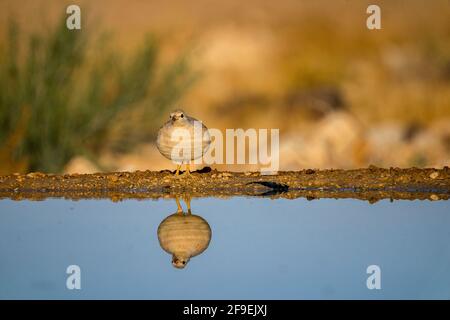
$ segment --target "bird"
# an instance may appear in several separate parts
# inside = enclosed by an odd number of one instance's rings
[[[178,198],[175,198],[178,208],[177,212],[165,218],[160,224],[157,231],[158,240],[163,250],[172,255],[172,265],[176,268],[181,269],[185,267],[191,258],[200,254],[207,249],[211,240],[212,232],[210,227],[207,221],[201,217],[192,213],[190,207],[190,198],[185,199],[188,209],[186,213],[182,208]]]
[[[211,138],[207,127],[201,121],[189,116],[182,109],[178,109],[170,113],[169,120],[159,129],[156,142],[159,152],[165,157],[177,164],[177,168],[175,173],[175,177],[180,177],[180,170],[182,165],[186,164],[186,172],[182,175],[191,177],[190,168],[191,161],[202,157],[209,147],[211,143]],[[196,132],[196,127],[198,131]]]

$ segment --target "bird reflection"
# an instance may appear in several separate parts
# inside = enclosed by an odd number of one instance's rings
[[[185,196],[184,200],[187,207],[187,212],[183,211],[179,198],[176,198],[177,212],[169,216],[162,221],[158,228],[158,237],[160,245],[165,251],[172,255],[172,265],[177,268],[184,268],[191,258],[200,254],[207,249],[211,239],[211,230],[209,225],[206,220],[199,216],[191,213],[190,202],[190,198]]]

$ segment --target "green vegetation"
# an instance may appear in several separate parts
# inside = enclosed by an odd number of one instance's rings
[[[125,60],[107,45],[107,40],[101,38],[95,41],[88,31],[71,31],[65,27],[65,15],[53,29],[47,34],[32,34],[21,39],[17,24],[11,23],[4,45],[0,47],[0,129],[0,155],[1,169],[3,173],[32,171],[59,172],[73,156],[81,154],[95,161],[96,156],[107,147],[122,152],[155,134],[158,117],[179,99],[196,78],[189,68],[186,55],[181,56],[169,65],[162,66],[158,59],[159,47],[154,37],[147,37],[141,47]]]

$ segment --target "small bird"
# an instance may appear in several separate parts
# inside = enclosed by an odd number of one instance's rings
[[[181,165],[186,164],[186,171],[184,175],[191,176],[190,171],[190,162],[203,156],[209,147],[211,142],[210,134],[207,127],[200,121],[187,115],[186,113],[181,110],[176,110],[171,113],[168,121],[159,129],[157,137],[157,147],[161,154],[178,165],[175,175],[177,177],[179,176]]]
[[[190,207],[190,198],[185,199],[188,209],[186,213],[182,208],[178,198],[175,198],[178,208],[177,212],[165,218],[160,224],[157,231],[158,240],[162,249],[172,255],[172,265],[177,268],[181,269],[185,267],[191,258],[200,254],[207,249],[211,240],[212,232],[210,227],[207,221],[201,217],[192,213]]]

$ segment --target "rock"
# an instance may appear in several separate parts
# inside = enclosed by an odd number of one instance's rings
[[[334,167],[349,168],[364,166],[366,163],[366,142],[364,126],[350,113],[343,111],[336,111],[328,114],[314,125],[308,132],[293,131],[285,135],[280,138],[280,170],[297,170],[303,168],[313,167],[321,169]]]
[[[428,176],[432,179],[436,179],[439,175],[440,174],[436,171],[432,173]]]
[[[368,162],[377,164],[379,166],[391,166],[395,167],[400,166],[409,166],[408,161],[412,156],[412,151],[410,145],[404,141],[406,127],[397,123],[383,123],[370,127],[367,133],[369,157]],[[401,153],[401,157],[397,156]]]
[[[63,172],[68,174],[81,173],[95,173],[100,172],[100,169],[94,164],[90,161],[83,157],[79,156],[70,160],[70,161],[65,167],[63,171]]]
[[[110,176],[112,175],[108,176],[108,180],[110,180],[112,182],[117,182],[119,179],[119,177],[115,175]]]
[[[432,201],[436,201],[440,199],[436,194],[432,194],[431,196],[430,194],[430,198]]]
[[[25,175],[29,178],[33,178],[44,177],[45,175],[44,173],[38,172],[32,172]]]

